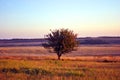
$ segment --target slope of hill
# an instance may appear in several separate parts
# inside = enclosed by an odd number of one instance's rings
[[[41,46],[44,42],[45,44],[46,40],[41,38],[42,39],[0,39],[0,47],[15,46]],[[108,44],[120,44],[120,37],[87,37],[83,38],[77,38],[77,40],[81,43],[79,44],[86,45],[93,45]]]
[[[78,40],[79,40],[81,44],[120,44],[120,37],[87,37],[85,38],[78,38]]]

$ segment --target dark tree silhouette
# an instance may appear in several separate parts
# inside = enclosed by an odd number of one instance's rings
[[[51,31],[52,32],[48,34],[47,37],[48,42],[47,47],[52,47],[53,49],[57,54],[59,61],[61,56],[61,55],[72,51],[76,48],[74,47],[77,47],[78,43],[76,39],[77,38],[77,34],[74,34],[73,31],[66,29],[61,29],[57,30]]]

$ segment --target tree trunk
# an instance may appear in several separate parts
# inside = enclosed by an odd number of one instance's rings
[[[58,56],[58,60],[60,60],[60,56]]]
[[[58,60],[60,60],[61,54],[60,53],[56,54],[58,55]]]

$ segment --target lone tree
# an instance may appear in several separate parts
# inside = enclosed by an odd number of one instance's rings
[[[77,47],[78,43],[76,39],[77,38],[77,34],[74,34],[73,31],[66,29],[61,29],[57,30],[51,31],[52,32],[48,34],[47,37],[48,42],[47,45],[46,43],[47,47],[52,47],[55,52],[56,54],[57,52],[58,60],[60,60],[61,55],[72,51],[76,48],[74,47]]]

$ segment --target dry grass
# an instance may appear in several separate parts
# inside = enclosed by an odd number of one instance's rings
[[[62,56],[62,60],[57,60],[56,61],[57,57],[55,53],[51,53],[50,54],[51,50],[47,50],[42,47],[0,47],[0,80],[42,80],[120,80],[120,50],[119,46],[82,46],[78,48],[78,51],[73,51],[72,53],[66,54]]]
[[[120,62],[120,56],[86,56],[72,57],[68,57],[64,56],[60,59],[62,60],[66,60],[75,61],[90,61],[103,62]],[[0,56],[0,59],[6,59],[11,60],[9,59],[14,60],[57,60],[57,56]]]
[[[67,60],[77,60],[92,61],[106,61],[104,60],[113,61],[120,61],[120,46],[113,45],[111,46],[81,46],[76,50],[78,51],[74,51],[70,53],[63,55],[62,54],[62,59]],[[52,50],[48,50],[42,47],[0,47],[0,58],[3,59],[20,59],[18,60],[22,59],[27,60],[25,59],[37,60],[46,59],[44,60],[49,59],[57,59],[57,57],[56,53],[51,53],[53,52]]]
[[[66,56],[92,56],[96,55],[101,56],[106,56],[104,55],[108,56],[112,55],[110,56],[119,56],[120,54],[120,46],[117,46],[113,45],[111,46],[81,46],[76,50],[78,51],[74,51],[70,53],[65,55]],[[33,56],[38,55],[36,56],[41,55],[56,55],[54,53],[50,53],[53,51],[44,48],[42,47],[0,47],[0,55],[19,55],[17,56],[22,55],[33,55],[31,56],[35,55]]]
[[[15,79],[22,80],[69,80],[67,79],[72,80],[120,80],[120,62],[111,62],[107,63],[103,62],[94,62],[80,61],[62,60],[61,61],[55,60],[9,60],[4,59],[0,60],[0,79],[2,80],[6,80],[7,77],[7,80],[17,80]]]
[[[100,56],[119,56],[120,54],[120,46],[81,46],[76,50],[78,51],[75,51],[70,54],[67,55],[74,56],[95,56],[93,55]]]

